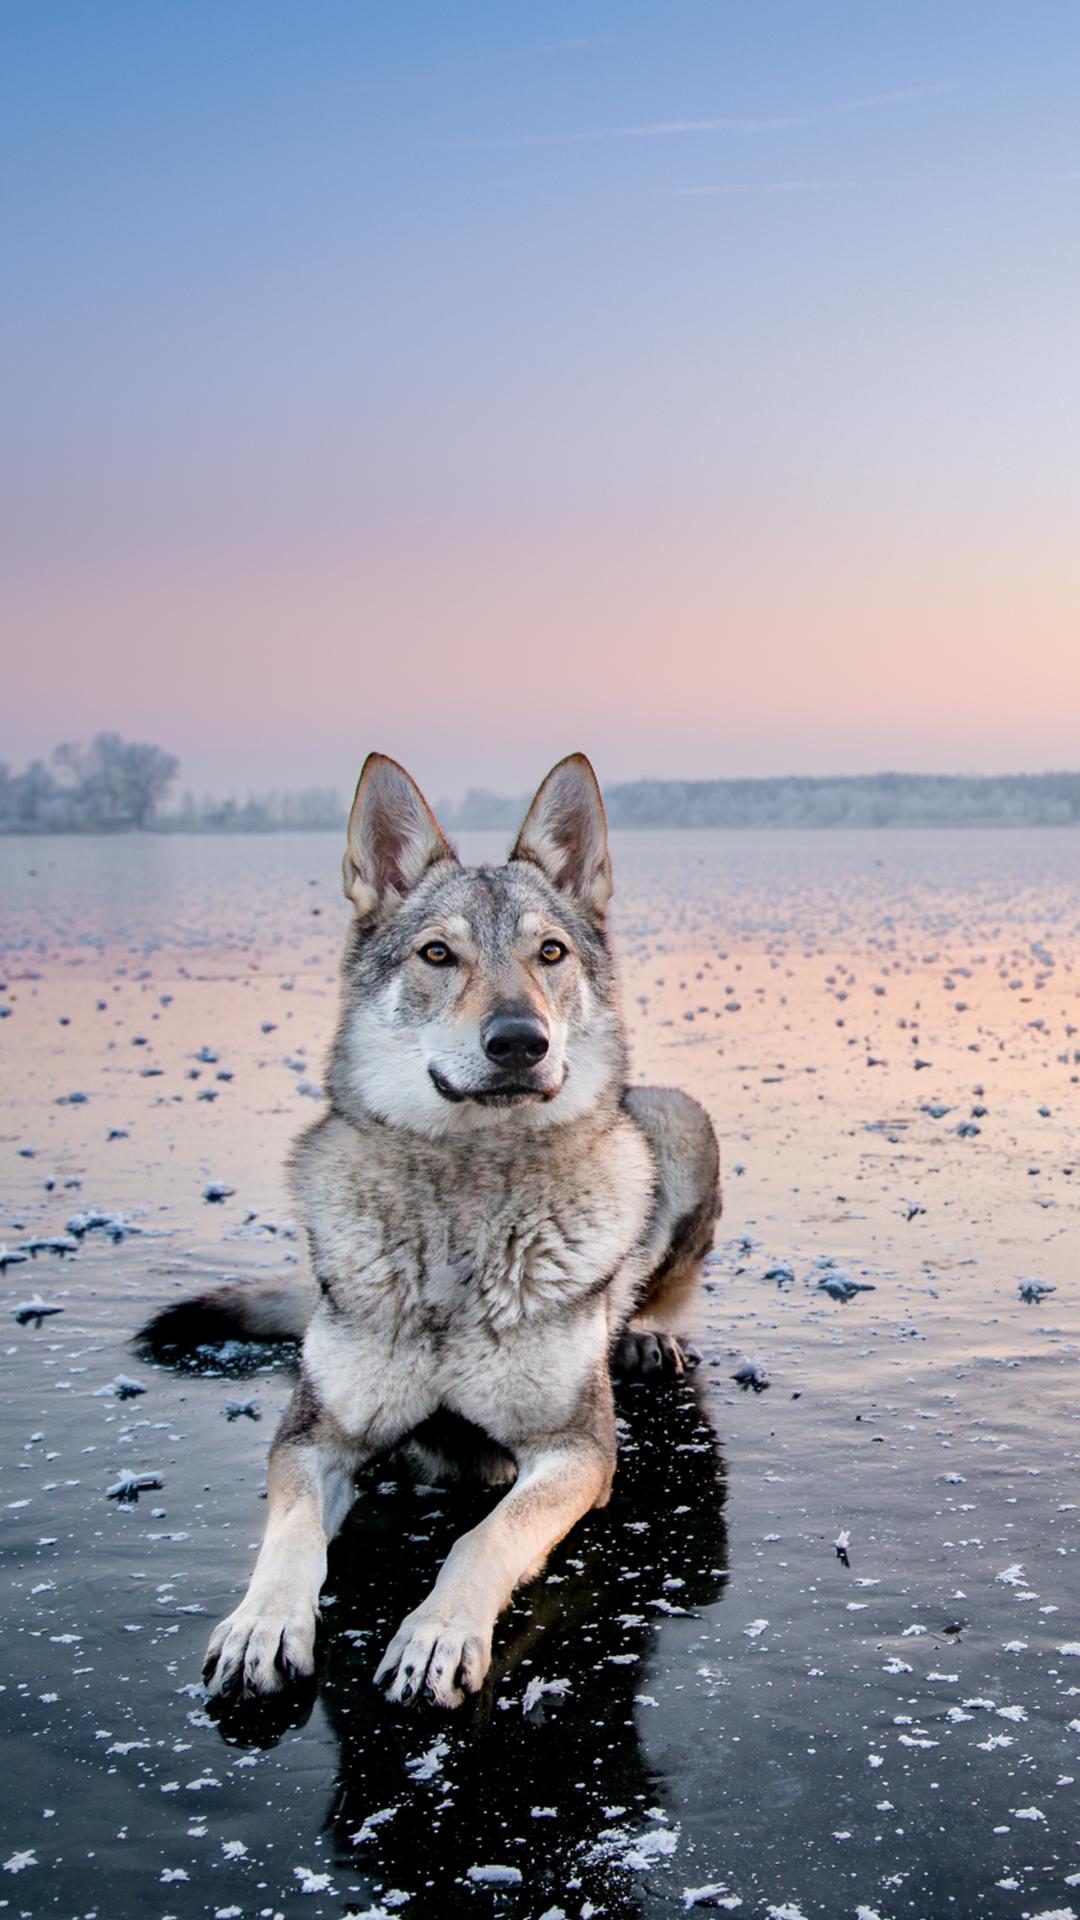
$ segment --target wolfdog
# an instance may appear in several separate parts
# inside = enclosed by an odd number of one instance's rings
[[[375,753],[364,763],[349,821],[343,884],[355,910],[344,954],[341,1012],[327,1072],[327,1109],[291,1151],[291,1181],[307,1230],[312,1278],[291,1289],[277,1283],[227,1286],[159,1312],[142,1336],[159,1349],[239,1333],[303,1339],[299,1379],[269,1454],[267,1528],[245,1598],[211,1635],[204,1675],[211,1696],[268,1694],[314,1671],[314,1636],[329,1544],[354,1501],[356,1469],[408,1442],[430,1468],[471,1473],[505,1492],[487,1516],[453,1545],[432,1590],[393,1636],[374,1677],[396,1703],[420,1693],[447,1708],[482,1688],[498,1614],[581,1516],[608,1501],[617,1453],[611,1374],[681,1372],[688,1358],[676,1331],[693,1295],[719,1210],[719,1154],[709,1117],[681,1091],[627,1087],[626,1051],[604,918],[612,883],[603,805],[590,763],[580,754],[561,761],[541,784],[504,866],[463,868],[416,785],[396,762]]]

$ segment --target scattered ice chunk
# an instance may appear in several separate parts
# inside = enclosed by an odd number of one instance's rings
[[[1027,1303],[1037,1303],[1056,1290],[1054,1286],[1036,1277],[1026,1277],[1019,1282],[1018,1291],[1020,1299]]]
[[[14,1852],[8,1859],[3,1862],[3,1869],[10,1873],[18,1873],[28,1868],[38,1865],[36,1855],[33,1849],[25,1849]]]
[[[300,1892],[311,1895],[323,1892],[333,1892],[330,1873],[317,1873],[303,1865],[294,1867],[293,1871],[300,1884]]]
[[[766,1390],[770,1384],[766,1366],[759,1360],[746,1356],[740,1362],[732,1376],[733,1380],[744,1390],[752,1389],[756,1395]]]
[[[113,1380],[95,1392],[95,1397],[113,1397],[123,1401],[141,1396],[148,1390],[145,1384],[126,1375],[118,1374]]]
[[[440,1735],[423,1754],[405,1762],[406,1770],[415,1782],[430,1779],[440,1772],[444,1761],[450,1750],[449,1741]]]
[[[25,1325],[33,1322],[39,1326],[45,1318],[60,1314],[65,1310],[61,1305],[43,1301],[39,1295],[33,1299],[19,1303],[10,1309],[19,1325]]]
[[[679,1843],[680,1829],[659,1826],[634,1835],[618,1829],[601,1832],[598,1844],[590,1856],[592,1860],[607,1858],[614,1864],[630,1871],[645,1872],[654,1868],[660,1860],[673,1854]]]
[[[398,1804],[375,1810],[366,1816],[360,1828],[353,1833],[351,1840],[353,1846],[359,1846],[371,1838],[378,1828],[394,1817],[400,1809]]]
[[[816,1290],[826,1293],[830,1298],[845,1303],[849,1302],[862,1292],[876,1290],[874,1283],[858,1282],[845,1272],[836,1270],[824,1273],[818,1281]]]
[[[562,1698],[570,1689],[570,1681],[565,1678],[557,1678],[550,1680],[544,1680],[535,1676],[527,1684],[522,1702],[522,1712],[528,1714],[536,1707],[545,1695],[550,1694]]]
[[[136,1502],[142,1491],[162,1489],[164,1483],[160,1477],[152,1473],[128,1473],[121,1476],[107,1491],[107,1497],[129,1505]]]

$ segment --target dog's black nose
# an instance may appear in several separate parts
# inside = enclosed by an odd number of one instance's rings
[[[531,1068],[544,1058],[549,1048],[548,1036],[536,1018],[515,1014],[496,1014],[491,1016],[482,1032],[482,1043],[485,1054],[496,1065],[505,1069]]]

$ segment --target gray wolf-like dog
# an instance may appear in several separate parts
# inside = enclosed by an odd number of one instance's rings
[[[328,1546],[354,1501],[357,1468],[408,1443],[433,1467],[474,1474],[503,1494],[480,1523],[455,1542],[432,1589],[395,1633],[374,1676],[395,1703],[420,1693],[447,1708],[482,1688],[498,1614],[583,1514],[607,1502],[617,1457],[611,1374],[681,1372],[688,1357],[677,1332],[692,1300],[719,1209],[719,1155],[708,1115],[681,1091],[628,1087],[625,1043],[605,922],[611,879],[604,810],[591,765],[581,754],[562,760],[542,783],[504,866],[463,868],[416,785],[396,762],[375,753],[364,764],[350,816],[343,882],[355,910],[344,954],[342,1004],[327,1077],[327,1109],[292,1149],[290,1176],[311,1249],[309,1281],[229,1286],[162,1310],[143,1335],[158,1348],[225,1336],[303,1337],[299,1380],[269,1454],[267,1528],[245,1598],[212,1633],[204,1676],[211,1696],[264,1695],[314,1671],[314,1641]]]

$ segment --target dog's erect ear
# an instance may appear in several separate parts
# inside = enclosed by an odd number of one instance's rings
[[[382,754],[371,753],[363,765],[350,815],[343,868],[344,890],[362,919],[394,908],[435,861],[457,859],[418,787],[400,765]]]
[[[531,804],[510,856],[511,860],[528,860],[539,866],[556,887],[570,894],[579,904],[601,915],[611,897],[612,885],[605,812],[597,780],[588,759],[578,752],[559,762],[544,780]]]

